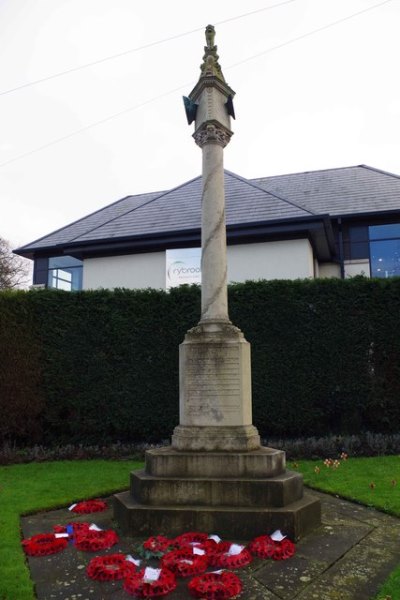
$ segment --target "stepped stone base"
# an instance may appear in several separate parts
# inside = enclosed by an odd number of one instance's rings
[[[178,451],[170,446],[147,451],[145,456],[146,464],[146,472],[154,476],[163,477],[207,477],[230,478],[253,477],[257,478],[270,477],[282,474],[286,467],[285,452],[267,447],[260,447],[256,450],[249,452],[242,451],[230,452],[206,452]]]
[[[162,534],[168,536],[176,536],[186,531],[202,531],[217,534],[227,539],[242,540],[249,540],[257,536],[279,529],[283,531],[293,540],[297,540],[303,537],[320,525],[321,517],[320,500],[305,494],[302,499],[282,508],[225,507],[217,506],[212,507],[200,506],[150,506],[138,503],[128,491],[114,495],[114,517],[117,521],[123,533],[134,536],[146,536]]]
[[[247,452],[183,452],[170,447],[146,451],[146,470],[131,472],[131,490],[115,495],[114,515],[124,533],[134,536],[162,534],[172,537],[189,530],[207,531],[232,539],[246,540],[279,528],[292,539],[298,540],[320,524],[321,513],[319,500],[303,494],[303,480],[300,474],[285,470],[285,453],[271,448],[262,448]]]
[[[176,505],[217,506],[241,507],[245,506],[260,507],[282,507],[293,501],[301,500],[303,493],[303,482],[300,474],[287,471],[283,474],[275,477],[260,479],[242,479],[166,478],[159,478],[149,475],[144,471],[136,471],[131,474],[131,495],[140,503],[158,506],[168,504],[172,501]]]

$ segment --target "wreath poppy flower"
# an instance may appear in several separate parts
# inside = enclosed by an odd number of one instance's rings
[[[252,555],[264,559],[268,558],[272,558],[275,552],[276,544],[269,535],[265,535],[257,537],[248,544],[248,549]]]
[[[81,532],[85,532],[89,530],[90,524],[86,522],[72,522],[65,525],[54,525],[53,528],[54,533],[60,534],[68,533],[70,536],[79,534]]]
[[[173,540],[161,535],[157,536],[153,536],[147,539],[143,544],[143,548],[150,551],[155,552],[165,552],[169,549],[175,545]]]
[[[275,560],[283,560],[287,559],[291,557],[295,554],[295,544],[286,538],[281,541],[276,543],[275,551],[272,557]]]
[[[209,559],[206,554],[195,554],[192,547],[185,547],[180,549],[174,550],[164,555],[161,560],[161,566],[166,568],[181,577],[187,577],[199,574],[205,572],[209,565]]]
[[[243,586],[241,581],[237,575],[228,571],[224,571],[220,573],[208,573],[193,578],[188,585],[189,591],[194,598],[199,598],[207,600],[223,600],[233,598],[237,596],[242,592]]]
[[[182,548],[193,543],[205,543],[208,538],[208,534],[204,533],[194,532],[187,532],[176,537],[174,541],[175,545],[179,548]]]
[[[30,556],[45,556],[57,553],[67,548],[68,542],[66,538],[58,538],[52,533],[48,534],[37,534],[28,539],[24,539],[21,543],[26,554]]]
[[[153,558],[160,558],[167,552],[171,551],[175,546],[174,540],[161,535],[156,536],[151,536],[136,548],[137,553],[141,556],[147,560]]]
[[[134,564],[126,559],[125,555],[120,553],[94,557],[90,562],[86,570],[88,576],[92,579],[99,581],[111,581],[123,579],[129,575],[133,574],[136,570]]]
[[[235,569],[243,567],[248,565],[252,560],[252,555],[247,548],[238,546],[237,548],[242,550],[234,552],[233,554],[231,550],[232,546],[236,546],[236,544],[229,544],[229,548],[222,552],[214,555],[212,559],[213,565],[222,568],[231,569]]]
[[[137,572],[129,574],[125,579],[124,586],[124,590],[130,594],[143,598],[150,598],[166,596],[177,587],[175,575],[166,568],[162,568],[157,579],[155,580],[148,580],[145,576],[146,569],[143,569]]]
[[[266,558],[271,558],[275,560],[284,560],[289,558],[295,554],[295,544],[286,538],[275,542],[270,536],[264,535],[256,538],[249,543],[248,546],[249,551],[255,556],[265,559]]]
[[[97,512],[105,511],[108,507],[107,503],[100,499],[95,499],[93,500],[83,501],[76,504],[70,509],[73,512],[80,514],[87,514]]]
[[[104,530],[98,531],[94,530],[80,531],[75,537],[75,541],[74,542],[77,549],[83,551],[96,551],[110,548],[118,542],[118,535],[112,530]]]

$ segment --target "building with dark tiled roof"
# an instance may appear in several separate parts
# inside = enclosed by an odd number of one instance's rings
[[[388,277],[400,274],[400,177],[365,165],[252,179],[246,179],[228,171],[225,172],[226,217],[228,252],[228,280],[313,278],[330,276],[345,277],[363,274],[367,276]],[[199,281],[200,275],[201,176],[171,190],[129,196],[18,249],[16,253],[34,260],[34,284],[67,289],[167,287],[174,285]]]

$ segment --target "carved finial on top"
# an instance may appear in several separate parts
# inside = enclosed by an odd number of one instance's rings
[[[203,62],[200,68],[201,68],[202,76],[212,75],[217,77],[223,81],[225,81],[222,72],[221,68],[218,62],[219,57],[217,53],[217,47],[214,42],[215,40],[215,29],[213,25],[208,25],[205,30],[206,44],[207,44],[204,48],[205,53],[203,57]]]
[[[214,45],[215,37],[215,29],[213,25],[209,25],[206,27],[205,34],[207,46],[208,49],[214,49],[215,43]]]

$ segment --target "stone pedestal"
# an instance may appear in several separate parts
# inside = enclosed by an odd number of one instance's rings
[[[241,331],[226,321],[218,322],[205,321],[189,331],[180,347],[180,425],[175,428],[172,438],[172,446],[178,450],[193,451],[249,451],[260,448],[260,438],[256,429],[252,424],[250,345],[245,339]]]
[[[161,534],[173,537],[187,530],[206,531],[231,539],[246,540],[279,528],[296,541],[320,524],[320,501],[303,493],[303,480],[300,474],[285,470],[285,452],[260,446],[259,432],[252,424],[250,362],[250,346],[239,329],[226,322],[207,321],[190,330],[180,346],[180,424],[175,428],[172,438],[172,446],[147,452],[145,470],[131,472],[130,491],[115,496],[115,515],[123,531],[135,536]]]

